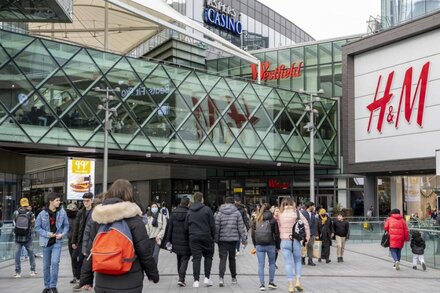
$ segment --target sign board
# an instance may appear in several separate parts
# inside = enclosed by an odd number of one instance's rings
[[[235,187],[234,189],[233,187],[233,192],[236,193],[242,193],[243,192],[243,188],[241,187]]]
[[[67,200],[82,200],[83,194],[87,192],[92,192],[94,195],[95,169],[95,160],[76,158],[69,158],[67,164]]]
[[[436,176],[440,176],[440,150],[436,150]]]
[[[440,90],[440,56],[438,47],[431,45],[440,39],[440,30],[435,30],[354,56],[354,98],[354,116],[355,136],[355,162],[357,163],[426,158],[432,158],[440,140],[440,116],[438,112],[440,105],[438,94]]]

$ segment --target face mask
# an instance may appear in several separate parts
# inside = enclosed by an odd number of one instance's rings
[[[151,208],[152,213],[154,213],[154,214],[158,212],[158,208],[156,207],[152,207],[154,208]]]

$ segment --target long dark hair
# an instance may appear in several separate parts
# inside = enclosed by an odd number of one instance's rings
[[[117,179],[111,186],[107,192],[104,197],[107,199],[108,198],[119,198],[123,200],[123,201],[136,202],[134,201],[133,192],[133,188],[131,184],[128,180],[124,179]]]

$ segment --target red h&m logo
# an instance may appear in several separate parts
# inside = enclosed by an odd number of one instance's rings
[[[417,112],[417,124],[422,128],[426,91],[430,62],[426,62],[423,66],[420,74],[412,100],[411,97],[412,80],[413,72],[413,67],[411,67],[406,70],[399,101],[396,119],[394,119],[395,114],[394,114],[392,105],[388,105],[394,95],[391,92],[392,82],[393,84],[394,71],[389,73],[383,96],[378,99],[377,98],[381,82],[382,76],[379,77],[373,102],[367,106],[370,114],[367,131],[370,132],[371,123],[374,111],[378,109],[380,110],[377,124],[377,130],[381,133],[385,115],[387,113],[386,121],[390,124],[394,123],[396,129],[398,128],[403,98],[405,101],[405,106],[404,110],[406,122],[410,123],[412,113],[417,96],[419,96],[419,102]]]

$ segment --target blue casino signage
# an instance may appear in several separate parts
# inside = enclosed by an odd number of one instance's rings
[[[242,25],[240,21],[236,18],[237,16],[235,9],[219,1],[215,0],[207,0],[206,5],[204,11],[204,22],[210,25],[213,25],[223,29],[234,34],[238,35],[242,34]]]

